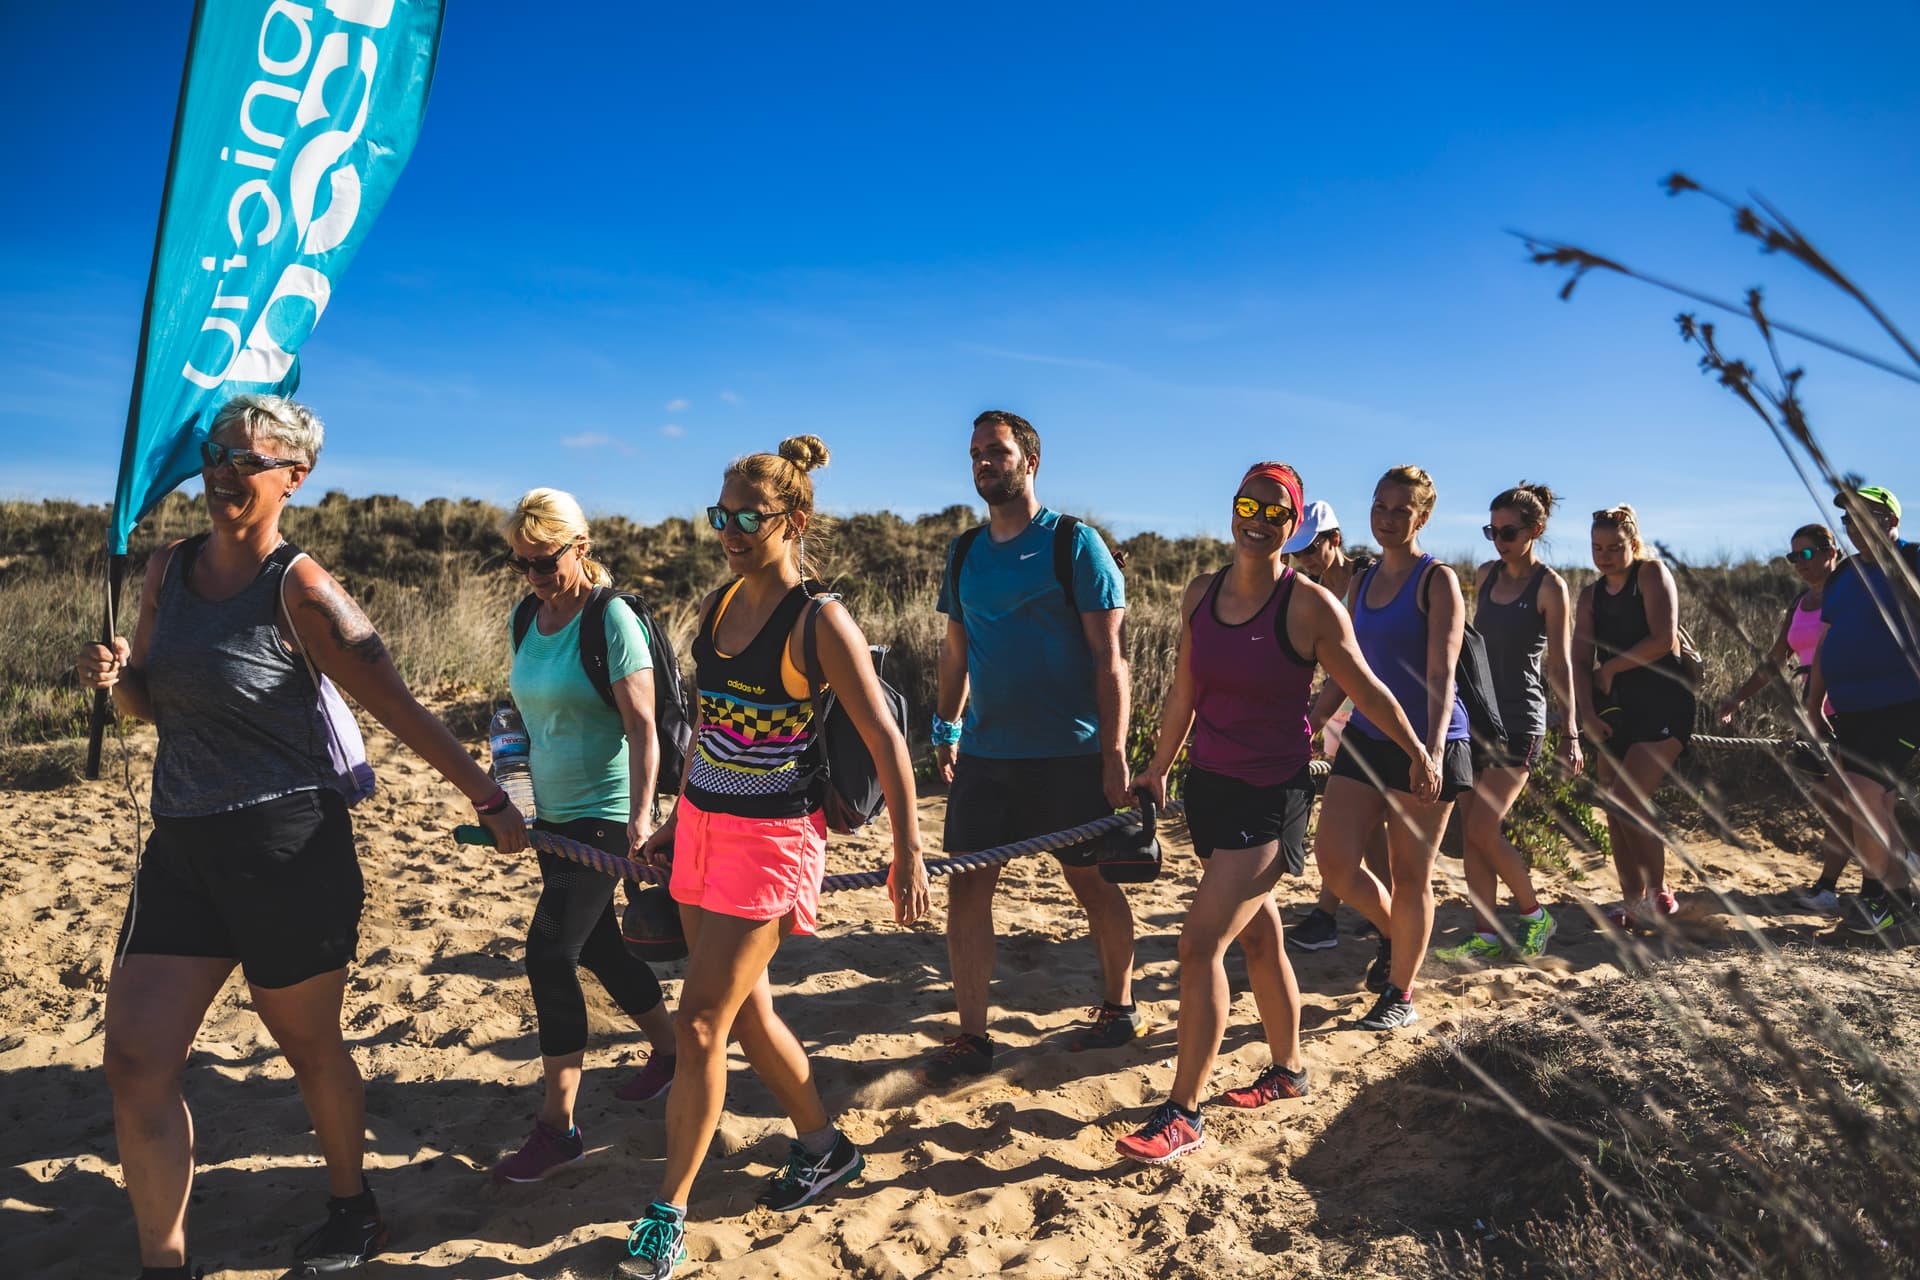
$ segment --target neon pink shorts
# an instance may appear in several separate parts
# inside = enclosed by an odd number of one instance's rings
[[[678,804],[669,890],[677,903],[752,921],[781,919],[792,913],[795,934],[815,933],[821,884],[825,873],[826,822],[823,810],[798,818],[750,818],[704,811],[682,796]]]

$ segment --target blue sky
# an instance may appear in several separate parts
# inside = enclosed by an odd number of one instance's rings
[[[1591,279],[1568,305],[1505,228],[1563,237],[1730,297],[1760,282],[1777,314],[1888,353],[1872,324],[1793,264],[1761,257],[1714,205],[1665,198],[1656,181],[1675,167],[1726,191],[1762,190],[1913,330],[1920,330],[1919,11],[1913,5],[1543,8],[1208,6],[667,6],[584,3],[568,6],[455,5],[449,17],[424,135],[398,188],[303,353],[305,398],[331,428],[311,490],[511,498],[534,482],[572,488],[590,508],[653,519],[710,502],[727,459],[809,429],[836,451],[818,491],[829,509],[917,512],[973,499],[964,459],[969,419],[988,406],[1021,411],[1043,432],[1042,497],[1128,532],[1223,532],[1234,481],[1254,458],[1286,458],[1359,529],[1373,479],[1390,464],[1421,462],[1439,481],[1435,550],[1476,548],[1488,497],[1521,477],[1552,482],[1568,500],[1554,558],[1584,559],[1586,510],[1632,500],[1648,533],[1697,558],[1775,549],[1814,509],[1757,421],[1698,372],[1671,324],[1679,301],[1625,281]],[[4,6],[0,37],[16,68],[0,85],[9,198],[0,202],[0,494],[110,499],[191,4]],[[1915,386],[1799,345],[1814,423],[1841,463],[1920,501]],[[1730,320],[1729,347],[1760,351]]]

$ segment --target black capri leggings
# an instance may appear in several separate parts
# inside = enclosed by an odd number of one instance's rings
[[[636,1020],[662,1003],[662,989],[648,965],[627,952],[611,906],[617,878],[543,851],[537,852],[544,886],[526,938],[526,966],[536,1013],[541,1054],[552,1058],[583,1051],[589,1038],[586,1005],[577,971],[582,966],[595,975],[622,1010]],[[557,824],[538,819],[533,826],[625,857],[629,851],[626,825],[616,820],[588,818]]]

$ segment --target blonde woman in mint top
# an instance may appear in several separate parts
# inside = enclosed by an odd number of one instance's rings
[[[83,647],[77,669],[84,687],[111,690],[119,713],[155,722],[158,735],[152,786],[153,833],[139,861],[107,992],[103,1057],[125,1187],[132,1207],[144,1277],[157,1280],[194,1275],[185,1233],[194,1173],[194,1126],[179,1084],[198,1029],[237,965],[254,1008],[291,1068],[310,1118],[331,1193],[326,1222],[293,1249],[299,1275],[356,1269],[382,1247],[387,1229],[363,1176],[365,1114],[363,1081],[342,1037],[339,1017],[365,895],[349,816],[329,749],[329,728],[308,662],[471,799],[504,852],[525,848],[525,828],[506,796],[452,734],[411,696],[369,619],[329,574],[280,535],[281,512],[317,463],[325,429],[310,409],[282,397],[241,395],[219,408],[201,451],[209,531],[155,552],[147,564],[135,636]],[[216,1195],[199,1213],[220,1214],[236,1197]]]
[[[1306,1094],[1308,1085],[1299,1042],[1299,998],[1271,891],[1282,874],[1304,871],[1306,826],[1313,802],[1309,713],[1315,669],[1322,664],[1408,754],[1425,760],[1419,740],[1387,688],[1366,668],[1345,611],[1329,592],[1284,566],[1281,547],[1299,523],[1303,494],[1299,475],[1285,463],[1261,462],[1250,468],[1235,490],[1231,510],[1233,561],[1227,568],[1191,582],[1182,601],[1186,619],[1154,759],[1136,782],[1165,804],[1168,772],[1192,733],[1184,796],[1192,842],[1205,867],[1181,931],[1177,1069],[1170,1096],[1141,1128],[1117,1142],[1122,1156],[1162,1164],[1202,1144],[1201,1104],[1229,1016],[1230,992],[1223,959],[1228,945],[1239,942],[1271,1054],[1271,1066],[1251,1083],[1223,1095],[1226,1105],[1247,1109]]]
[[[545,487],[523,495],[503,526],[514,570],[525,575],[537,606],[514,645],[510,687],[529,734],[537,830],[549,831],[621,856],[636,854],[650,834],[659,760],[654,714],[654,682],[646,634],[625,601],[595,596],[612,578],[592,556],[589,525],[574,497]],[[647,1102],[666,1092],[675,1071],[672,1026],[659,983],[647,964],[627,951],[612,910],[617,878],[542,850],[538,855],[543,888],[526,937],[526,964],[536,1015],[545,1087],[544,1106],[523,1146],[494,1167],[497,1181],[532,1183],[584,1157],[586,1144],[573,1118],[588,1036],[587,1008],[577,971],[585,966],[655,1047],[643,1070],[615,1092],[622,1101]],[[604,635],[613,706],[609,707],[582,667],[580,627],[597,613]]]

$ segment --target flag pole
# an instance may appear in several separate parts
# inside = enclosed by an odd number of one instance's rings
[[[160,268],[173,171],[178,158],[195,44],[204,14],[205,0],[195,0],[184,58],[153,249],[143,307],[117,490],[122,487],[130,458],[138,448],[141,405],[156,282]],[[115,531],[122,501],[130,495],[116,493],[116,502],[110,507],[105,546],[107,568],[102,643],[111,649],[115,635],[117,606],[127,569],[128,555],[115,547]],[[91,782],[99,777],[104,735],[110,712],[110,691],[96,690],[90,717],[88,749],[84,777]]]

